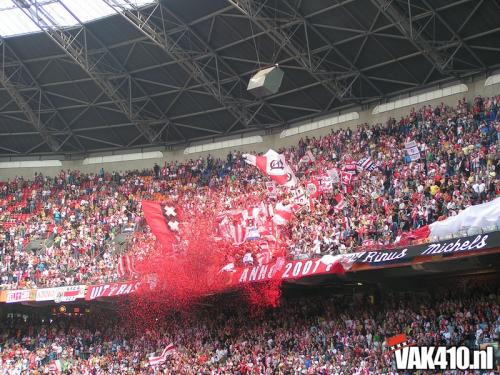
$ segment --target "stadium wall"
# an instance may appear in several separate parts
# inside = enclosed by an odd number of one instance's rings
[[[207,152],[185,155],[183,147],[170,151],[166,151],[161,147],[147,149],[143,151],[151,151],[158,150],[163,152],[163,158],[99,164],[83,165],[83,159],[75,160],[62,160],[62,167],[32,168],[18,168],[0,169],[0,182],[18,176],[27,178],[32,176],[36,173],[41,172],[48,176],[53,176],[59,173],[61,169],[68,170],[79,170],[85,173],[97,173],[101,167],[108,171],[141,170],[145,168],[151,168],[156,163],[162,165],[171,161],[195,159],[210,154],[215,157],[226,158],[227,153],[235,148],[228,148]],[[357,110],[359,114],[359,119],[283,138],[280,138],[280,132],[268,135],[263,135],[263,142],[239,147],[238,150],[251,153],[264,152],[271,148],[277,149],[283,147],[296,146],[301,137],[316,137],[328,134],[332,129],[347,128],[355,129],[357,125],[365,123],[374,124],[383,123],[392,117],[398,120],[409,113],[412,106],[405,107],[374,115],[372,113],[374,106]],[[485,77],[463,81],[469,87],[467,92],[457,94],[417,104],[416,109],[426,105],[436,105],[442,102],[451,106],[455,106],[459,99],[466,98],[469,103],[477,96],[481,95],[486,97],[500,94],[500,83],[484,87]],[[127,152],[97,154],[92,156],[114,155]],[[407,97],[411,94],[406,94],[390,100],[395,100]],[[298,126],[308,123],[304,121],[293,125]],[[356,109],[350,109],[341,114],[356,111]],[[341,113],[333,113],[328,116],[335,116]],[[129,152],[138,152],[141,150],[132,150]],[[4,157],[1,161],[9,161]],[[425,90],[417,93],[429,91]]]

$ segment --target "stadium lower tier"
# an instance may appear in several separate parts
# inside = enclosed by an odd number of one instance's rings
[[[359,374],[375,375],[406,373],[396,371],[387,339],[404,334],[408,345],[427,346],[467,346],[470,350],[494,346],[498,358],[498,341],[500,333],[500,273],[472,276],[442,276],[382,280],[378,283],[326,284],[320,287],[290,286],[284,289],[279,307],[271,309],[255,306],[241,293],[208,298],[188,309],[147,315],[135,311],[127,302],[55,305],[43,307],[5,306],[2,311],[0,346],[0,375],[21,374],[159,374],[320,374],[324,375]],[[444,374],[493,374],[494,371],[455,371],[440,372]]]

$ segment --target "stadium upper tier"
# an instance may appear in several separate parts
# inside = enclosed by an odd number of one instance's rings
[[[297,175],[302,189],[314,178],[332,170],[342,173],[363,158],[372,162],[373,168],[354,168],[352,179],[333,183],[322,194],[288,217],[272,221],[272,235],[286,242],[288,257],[297,259],[352,252],[362,247],[382,248],[394,242],[401,234],[456,214],[466,207],[494,199],[500,191],[498,154],[500,125],[497,98],[477,98],[469,105],[461,100],[456,107],[425,107],[413,111],[399,121],[391,119],[382,125],[370,126],[363,124],[356,130],[332,130],[329,135],[319,138],[303,138],[296,147],[280,150]],[[217,207],[218,213],[255,207],[284,206],[296,199],[285,190],[278,189],[275,197],[270,196],[265,183],[268,179],[254,167],[245,164],[239,151],[233,151],[223,160],[207,157],[180,163],[176,162],[140,171],[114,172],[102,170],[99,174],[85,175],[77,171],[62,171],[53,179],[39,173],[30,180],[18,178],[0,183],[0,265],[1,287],[11,289],[118,281],[117,262],[124,250],[116,239],[122,234],[136,232],[126,248],[129,254],[138,256],[145,253],[151,244],[140,203],[144,199],[162,199],[166,196],[175,197],[178,205],[188,211],[194,207]],[[243,240],[228,260],[237,264],[270,261],[271,253],[262,258],[264,234],[253,240]],[[419,160],[411,161],[405,151],[405,141],[416,140],[421,156]],[[229,245],[239,242],[236,231],[220,234]]]

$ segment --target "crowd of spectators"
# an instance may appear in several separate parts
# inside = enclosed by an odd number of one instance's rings
[[[31,320],[13,316],[3,321],[0,327],[0,375],[43,374],[50,373],[55,360],[60,361],[61,373],[85,375],[118,374],[200,374],[204,375],[227,374],[239,375],[282,374],[360,375],[407,374],[394,369],[392,356],[387,354],[388,349],[385,339],[397,334],[407,334],[408,344],[435,346],[463,345],[475,350],[486,344],[498,343],[500,332],[500,296],[497,285],[488,287],[453,288],[446,291],[394,293],[374,294],[366,292],[348,296],[321,295],[313,297],[296,297],[287,299],[276,309],[262,310],[256,315],[249,314],[249,307],[239,303],[224,303],[185,312],[180,316],[175,313],[157,319],[153,326],[139,331],[130,329],[126,322],[114,321],[108,310],[105,317],[54,318],[49,320]],[[153,367],[148,366],[148,356],[159,354],[168,343],[176,347],[164,364]],[[493,371],[464,371],[442,371],[442,374],[494,374]]]
[[[301,185],[305,186],[312,175],[334,168],[341,170],[347,158],[356,161],[363,157],[370,157],[376,166],[374,171],[361,171],[348,187],[336,183],[332,193],[324,194],[314,202],[314,209],[302,210],[291,223],[282,229],[290,257],[303,258],[329,253],[334,254],[354,251],[361,246],[377,244],[381,246],[391,243],[404,231],[417,228],[455,214],[466,207],[493,199],[500,192],[498,159],[500,128],[500,113],[498,109],[499,96],[490,98],[477,97],[470,106],[462,99],[455,108],[442,104],[435,107],[425,106],[398,120],[391,118],[384,124],[362,124],[355,130],[333,130],[324,137],[300,139],[298,146],[280,150],[295,169]],[[167,195],[189,209],[195,206],[213,210],[242,209],[252,204],[269,201],[264,182],[266,178],[256,168],[246,165],[239,152],[234,151],[224,161],[210,156],[183,162],[173,162],[144,171],[107,172],[103,169],[97,174],[84,174],[78,171],[62,171],[55,178],[37,174],[30,180],[19,177],[0,183],[0,289],[47,287],[83,283],[102,283],[117,280],[116,265],[121,250],[115,240],[123,234],[146,230],[140,203],[142,199],[159,199]],[[404,143],[410,140],[416,141],[421,153],[420,160],[411,162],[405,154]],[[314,163],[302,163],[301,158],[309,151],[314,155]],[[335,210],[340,198],[345,204],[342,210]],[[277,198],[285,201],[290,197],[280,193]]]

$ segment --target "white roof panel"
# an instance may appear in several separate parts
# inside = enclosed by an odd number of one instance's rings
[[[39,5],[45,8],[51,16],[52,20],[46,20],[49,24],[53,24],[61,28],[74,26],[101,18],[109,16],[114,14],[113,9],[106,4],[103,0],[37,0]],[[12,0],[0,0],[0,37],[8,37],[18,35],[40,32],[42,30],[33,22],[20,10],[16,6]],[[156,2],[153,0],[131,0],[122,2],[125,4],[132,4],[133,7],[140,7]]]

